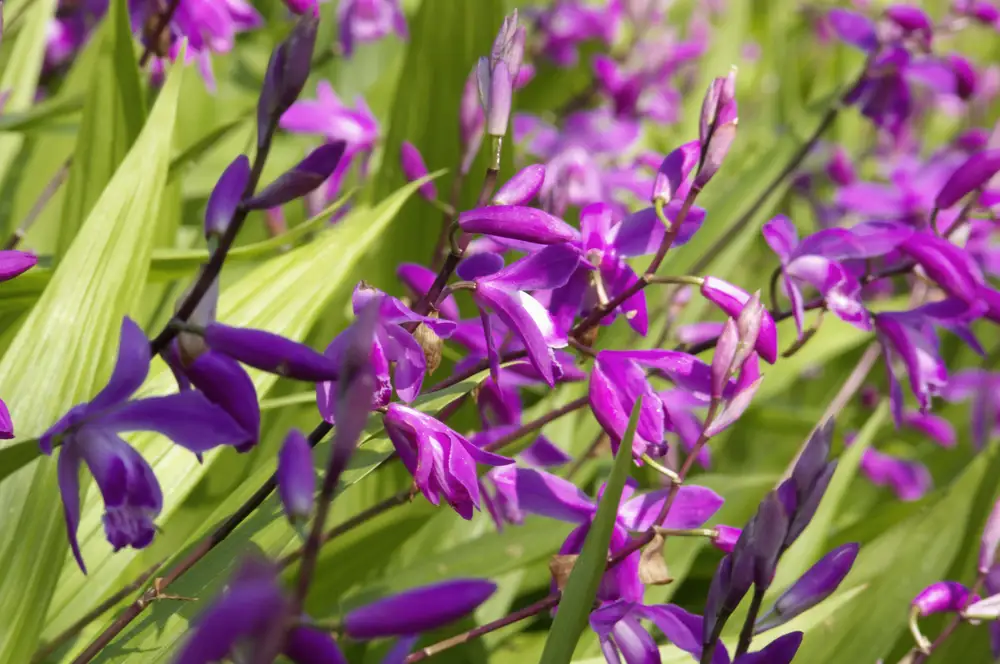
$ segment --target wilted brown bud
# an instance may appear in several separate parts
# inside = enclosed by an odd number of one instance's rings
[[[643,547],[640,557],[638,575],[644,585],[665,585],[670,583],[674,580],[669,575],[663,551],[665,540],[663,534],[657,533],[649,544]]]
[[[437,370],[441,363],[442,355],[443,342],[437,334],[426,325],[421,324],[413,331],[413,337],[419,344],[423,350],[428,374],[432,374]],[[429,315],[436,318],[438,314],[435,312]]]
[[[579,556],[574,554],[572,555],[553,555],[549,563],[550,572],[558,590],[562,591],[564,588]]]

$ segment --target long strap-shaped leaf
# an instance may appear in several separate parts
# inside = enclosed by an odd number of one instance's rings
[[[587,624],[588,618],[607,564],[607,554],[623,490],[632,460],[632,443],[638,421],[642,399],[640,395],[632,411],[626,432],[619,447],[611,473],[600,501],[596,515],[587,535],[582,551],[574,566],[563,592],[558,611],[543,652],[542,660],[543,664],[560,664],[570,662],[577,643]]]

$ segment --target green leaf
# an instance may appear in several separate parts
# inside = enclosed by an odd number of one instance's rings
[[[884,400],[869,418],[853,442],[840,456],[832,479],[812,520],[793,545],[781,558],[770,593],[778,593],[789,586],[814,564],[825,552],[825,544],[832,533],[834,521],[838,517],[842,502],[851,484],[857,476],[862,455],[873,442],[886,420],[889,410],[888,403]]]
[[[71,116],[83,107],[82,99],[77,95],[67,95],[63,94],[18,113],[6,113],[0,117],[0,132],[27,132],[45,129],[51,123],[58,120],[64,120],[67,116]]]
[[[13,474],[21,468],[27,465],[42,455],[37,439],[32,439],[18,442],[0,449],[0,481]]]
[[[127,0],[112,0],[108,15],[97,38],[101,40],[98,62],[92,74],[90,88],[85,98],[78,140],[69,174],[55,254],[57,261],[63,256],[104,188],[136,139],[145,119],[145,108],[129,18]]]
[[[33,5],[24,9],[26,13],[23,26],[17,35],[13,52],[5,67],[3,74],[0,78],[0,90],[11,92],[4,107],[5,113],[20,113],[29,109],[34,101],[48,38],[50,21],[54,14],[57,4],[56,0],[33,0]],[[20,133],[0,134],[0,184],[6,185],[6,180],[11,171],[15,159],[22,146],[24,138]],[[5,224],[0,223],[0,229]]]
[[[580,554],[574,565],[562,594],[560,606],[550,631],[542,657],[542,662],[556,664],[571,661],[575,647],[587,625],[588,617],[607,565],[607,555],[614,527],[616,523],[622,492],[632,464],[632,444],[638,422],[642,399],[641,395],[634,405],[626,431],[619,446],[612,471]]]
[[[403,203],[420,186],[418,182],[403,188],[373,210],[360,208],[312,242],[265,262],[231,286],[224,287],[220,296],[218,319],[226,324],[267,330],[297,340],[304,339],[334,295],[350,287],[355,266],[367,255],[370,247],[397,215]],[[102,527],[103,502],[97,492],[91,492],[83,503],[79,532],[81,551],[88,565],[88,574],[85,578],[69,561],[63,568],[55,597],[46,623],[45,636],[51,638],[99,602],[102,597],[128,582],[126,567],[142,553],[127,548],[113,554]],[[201,478],[212,470],[221,457],[236,453],[227,449],[209,451],[202,464],[189,452],[156,434],[145,432],[125,437],[150,463],[162,487],[165,505],[158,522],[173,538],[184,535],[170,531],[170,518]],[[167,394],[177,390],[171,372],[158,360],[151,369],[150,376],[138,394],[144,396]],[[273,375],[251,369],[250,374],[259,395],[265,395],[278,379]],[[336,272],[330,270],[330,256],[337,256]],[[272,441],[269,450],[276,450],[281,441]]]
[[[840,609],[827,619],[824,630],[814,635],[808,634],[797,657],[805,662],[873,662],[887,655],[905,629],[910,602],[926,585],[942,579],[955,558],[968,528],[979,528],[980,519],[967,519],[982,490],[993,491],[993,481],[1000,470],[1000,455],[994,446],[974,459],[967,468],[929,508],[895,527],[862,548],[848,580],[851,584],[869,584],[861,596],[863,611],[851,606]]]
[[[171,73],[143,133],[102,194],[55,274],[0,364],[0,383],[18,431],[37,436],[73,405],[91,397],[107,376],[114,357],[122,316],[132,309],[139,293],[135,286],[145,280],[153,241],[148,220],[157,218],[168,166],[182,67],[176,67]],[[6,507],[0,514],[0,530],[6,534],[0,543],[0,567],[6,571],[0,578],[0,661],[27,662],[33,651],[68,548],[56,480],[54,459],[46,458],[19,471],[0,485],[0,500]]]

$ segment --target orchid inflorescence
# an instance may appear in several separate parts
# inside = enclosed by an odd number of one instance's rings
[[[956,2],[944,27],[915,5],[890,5],[874,19],[859,10],[823,9],[815,20],[817,38],[838,40],[863,54],[864,67],[782,178],[793,175],[789,195],[820,224],[812,233],[791,215],[775,214],[758,229],[775,258],[758,283],[739,285],[699,267],[677,275],[678,256],[710,233],[712,209],[702,193],[726,188],[731,149],[738,145],[743,87],[736,66],[711,80],[698,111],[697,135],[662,153],[639,147],[646,123],[677,123],[719,3],[698,3],[684,37],[662,29],[670,3],[656,0],[558,1],[505,17],[491,48],[470,67],[458,108],[459,163],[433,164],[406,136],[391,155],[379,119],[361,96],[346,104],[325,79],[309,85],[321,21],[317,0],[284,0],[294,29],[271,53],[258,99],[252,155],[232,158],[207,198],[202,232],[210,253],[164,327],[150,337],[133,317],[120,320],[116,363],[104,387],[36,434],[41,454],[54,458],[70,551],[83,575],[89,570],[78,536],[85,493],[80,467],[94,480],[103,503],[103,532],[114,551],[154,544],[165,496],[152,464],[121,434],[154,431],[201,459],[221,448],[261,458],[270,448],[252,372],[312,385],[319,424],[311,433],[284,427],[271,479],[233,516],[124,611],[75,661],[92,660],[177,579],[217,546],[274,493],[302,548],[280,560],[246,552],[217,596],[197,598],[204,607],[172,655],[175,662],[345,662],[358,643],[393,638],[381,662],[414,662],[532,616],[559,615],[562,594],[586,572],[587,545],[609,526],[587,613],[591,633],[610,664],[660,662],[664,642],[702,664],[785,664],[807,650],[799,617],[837,594],[865,549],[851,540],[825,548],[831,515],[855,470],[905,503],[924,499],[933,487],[932,473],[919,459],[873,448],[870,432],[844,431],[838,447],[834,420],[850,401],[865,411],[883,403],[882,390],[862,378],[817,423],[787,469],[739,526],[712,522],[730,498],[728,487],[699,482],[696,466],[711,468],[722,437],[747,415],[772,369],[807,348],[833,317],[865,336],[885,361],[885,403],[896,427],[954,449],[960,436],[933,403],[972,401],[972,444],[985,451],[1000,428],[996,374],[977,336],[983,325],[1000,322],[1000,262],[990,239],[1000,206],[1000,129],[966,128],[943,147],[924,146],[919,132],[939,103],[974,105],[982,82],[967,57],[938,51],[939,33],[973,23],[1000,30],[1000,11],[981,1]],[[290,203],[338,224],[362,198],[354,195],[332,214],[327,206],[385,162],[395,160],[416,194],[444,215],[437,249],[426,261],[394,265],[404,297],[360,281],[350,294],[350,322],[322,350],[270,331],[226,323],[220,312],[222,270],[249,215],[260,214],[279,226]],[[572,524],[550,564],[551,583],[546,597],[453,638],[418,648],[425,635],[491,606],[507,586],[470,575],[355,599],[334,617],[314,615],[309,601],[323,545],[392,507],[419,500],[473,522],[482,508],[503,534],[537,518]],[[258,10],[242,0],[173,0],[166,4],[129,0],[131,28],[143,45],[154,85],[174,58],[196,62],[209,91],[216,89],[212,60],[265,22]],[[1000,657],[1000,507],[998,501],[984,527],[974,583],[928,578],[910,606],[909,626],[915,642],[905,661],[921,663],[939,651],[957,627],[989,622],[995,657]],[[354,459],[381,435],[408,477],[403,492],[326,532]],[[336,54],[350,60],[363,44],[410,35],[400,0],[341,0],[336,7]],[[593,88],[549,117],[515,111],[517,94],[545,67],[572,67],[591,57]],[[44,76],[57,77],[82,49],[109,2],[61,2],[46,43]],[[673,603],[658,601],[681,538],[711,544],[708,584],[686,584]],[[870,126],[873,144],[864,156],[820,139],[835,115],[854,107]],[[321,144],[265,185],[261,177],[278,132],[307,135]],[[584,410],[601,432],[586,452],[571,453],[542,427]],[[576,472],[604,452],[627,461],[631,474],[619,496]],[[40,262],[18,239],[0,253],[0,281],[14,280]],[[940,328],[984,359],[981,366],[952,371]],[[178,389],[150,397],[142,387],[157,357],[167,363]],[[460,204],[486,138],[487,167],[474,205]],[[455,194],[446,202],[429,169],[454,166]],[[951,619],[933,642],[922,632],[921,619],[942,612]],[[0,402],[0,438],[13,440],[19,415]],[[812,556],[791,579],[778,574],[783,562],[804,552]],[[481,423],[470,430],[452,416],[470,400]],[[471,380],[477,385],[442,405],[446,391]],[[503,179],[504,155],[516,149],[518,167]],[[674,321],[702,303],[709,316]],[[452,373],[434,386],[428,379],[444,367]],[[617,505],[604,525],[601,506]]]

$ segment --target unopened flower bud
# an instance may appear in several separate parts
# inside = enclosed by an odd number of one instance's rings
[[[319,20],[318,14],[315,9],[300,18],[289,37],[275,48],[271,55],[258,104],[257,118],[258,148],[264,144],[266,136],[272,132],[279,118],[296,101],[309,75]]]
[[[214,188],[208,200],[205,215],[205,234],[206,238],[213,235],[220,236],[224,234],[241,200],[250,177],[250,164],[248,158],[244,155],[239,155],[225,170]]]
[[[318,187],[330,177],[342,158],[346,145],[342,140],[334,143],[325,144],[314,150],[304,159],[290,170],[281,175],[256,195],[244,203],[247,208],[253,210],[273,208],[304,196]]]
[[[922,618],[936,613],[960,611],[969,602],[970,592],[963,584],[952,581],[941,581],[930,585],[920,592],[910,604]]]
[[[735,322],[730,317],[725,324],[716,346],[711,368],[712,399],[720,399],[728,382],[732,375],[731,370],[740,343],[738,330]]]
[[[473,611],[496,591],[496,585],[490,581],[470,579],[456,579],[414,589],[378,601],[348,613],[344,620],[344,630],[352,639],[367,640],[391,636],[409,636],[441,627]]]
[[[846,186],[851,184],[856,180],[856,175],[853,166],[843,148],[837,147],[826,166],[827,176],[836,184],[840,186]]]
[[[654,180],[651,201],[655,203],[658,199],[668,204],[671,200],[684,198],[690,186],[687,181],[693,169],[697,166],[701,151],[701,145],[699,141],[692,141],[678,147],[668,154],[660,165]]]
[[[531,202],[537,195],[544,183],[546,171],[545,166],[540,164],[535,164],[526,167],[519,171],[498,189],[492,200],[494,205],[525,205]]]
[[[404,141],[401,146],[400,154],[401,166],[403,172],[408,181],[413,181],[421,179],[428,174],[428,170],[426,166],[423,158],[418,149],[410,142]],[[421,185],[418,190],[419,194],[428,201],[434,201],[437,197],[436,187],[432,180]]]
[[[700,151],[700,160],[693,188],[699,191],[707,184],[721,166],[736,135],[738,120],[738,109],[735,97],[735,67],[727,77],[714,79],[704,99],[699,123]]]
[[[214,323],[207,326],[204,331],[204,340],[210,348],[226,354],[242,363],[270,373],[308,382],[319,382],[337,380],[339,373],[338,367],[327,357],[302,344],[272,333],[261,330],[232,327]]]
[[[313,469],[311,447],[303,434],[294,428],[289,433],[278,455],[277,479],[279,496],[286,514],[292,522],[303,522],[308,520],[313,508],[315,488],[315,474]]]
[[[716,535],[711,539],[712,543],[716,548],[725,553],[731,553],[742,532],[742,529],[725,525],[720,525],[715,527]]]
[[[764,308],[760,300],[760,292],[756,291],[743,307],[736,322],[739,338],[739,346],[733,359],[732,372],[738,371],[749,356],[753,352],[760,333],[763,319]]]
[[[940,209],[946,209],[955,205],[968,194],[986,185],[1000,170],[1000,149],[989,149],[974,154],[958,167],[942,187],[935,200],[935,206]]]
[[[738,317],[751,296],[740,288],[718,278],[709,276],[705,278],[701,286],[700,291],[704,297],[718,306],[724,312],[731,317]],[[777,332],[775,324],[769,312],[765,310],[761,314],[760,330],[755,343],[755,348],[762,358],[769,363],[773,364],[777,358]]]
[[[578,236],[577,231],[560,219],[537,208],[511,205],[512,206],[491,206],[465,211],[458,216],[458,225],[465,233],[480,233],[493,236],[542,244],[558,244],[575,240]]]
[[[850,571],[859,551],[859,545],[855,543],[848,543],[831,551],[808,570],[787,590],[778,598],[770,611],[755,623],[754,633],[758,634],[783,624],[811,608],[830,596],[839,586]]]

